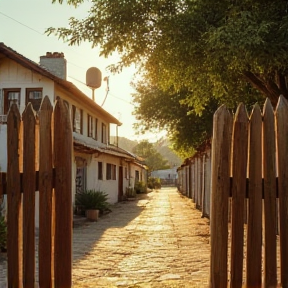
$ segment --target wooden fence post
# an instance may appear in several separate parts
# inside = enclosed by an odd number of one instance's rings
[[[232,218],[231,241],[231,275],[230,288],[241,288],[242,284],[243,259],[244,227],[244,207],[246,187],[247,162],[248,138],[248,119],[246,110],[244,105],[240,104],[237,109],[234,122],[233,131],[233,141],[232,139],[233,146],[232,173],[233,177],[232,188]]]
[[[280,243],[281,277],[281,283],[283,288],[288,288],[288,249],[287,245],[288,241],[288,231],[287,227],[288,219],[288,168],[287,164],[288,146],[288,105],[287,100],[285,100],[283,96],[280,96],[276,110],[276,124],[277,134],[278,156],[278,185],[280,216]]]
[[[218,288],[227,287],[227,260],[228,238],[228,202],[230,183],[230,151],[231,143],[232,121],[232,117],[226,107],[222,106],[214,113],[213,128],[212,153],[211,198],[211,216],[210,220],[211,242],[210,276],[210,284],[211,288]]]
[[[262,231],[262,148],[260,148],[262,145],[262,118],[261,111],[258,105],[255,105],[250,118],[249,133],[249,202],[247,236],[247,249],[246,268],[247,288],[257,287],[261,287],[261,265]]]
[[[35,182],[36,178],[35,167],[35,127],[36,121],[34,111],[31,103],[29,103],[22,115],[23,123],[23,288],[34,288],[35,280],[35,193],[36,187]]]
[[[20,210],[21,198],[20,183],[19,160],[18,156],[20,123],[21,119],[18,108],[16,104],[12,104],[8,113],[7,120],[7,152],[8,156],[7,171],[7,199],[8,207],[7,223],[8,231],[7,240],[8,272],[8,288],[16,288],[21,287],[20,280],[20,254],[19,239]]]
[[[276,180],[275,157],[275,148],[274,115],[273,108],[269,99],[267,98],[264,106],[263,125],[263,155],[264,159],[263,163],[264,175],[264,200],[265,222],[265,267],[264,271],[265,275],[265,287],[272,287],[276,286],[277,282],[277,272],[276,249]]]
[[[45,96],[41,104],[39,116],[39,136],[40,140],[39,147],[39,199],[39,284],[40,288],[52,288],[52,181],[53,177],[52,166],[52,137],[51,124],[53,108],[47,95]]]
[[[70,288],[72,284],[72,194],[71,188],[72,178],[71,174],[72,164],[72,135],[70,117],[68,109],[61,99],[56,101],[56,105],[54,111],[54,156],[55,178],[55,240],[54,244],[55,254],[55,264],[54,268],[55,288]]]

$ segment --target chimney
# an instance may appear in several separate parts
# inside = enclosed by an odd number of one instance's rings
[[[66,80],[67,74],[67,62],[65,58],[64,57],[64,53],[54,52],[46,52],[46,56],[40,56],[40,66],[41,66],[45,68],[51,73],[58,77],[63,79]]]

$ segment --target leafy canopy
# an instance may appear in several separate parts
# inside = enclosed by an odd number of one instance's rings
[[[101,55],[107,56],[116,51],[121,55],[121,61],[110,67],[111,71],[119,71],[125,66],[137,63],[144,82],[135,83],[137,89],[135,101],[138,105],[135,111],[144,126],[148,128],[152,122],[153,128],[167,126],[180,150],[185,148],[180,143],[184,139],[181,131],[194,124],[200,132],[191,137],[200,138],[211,130],[211,124],[202,128],[198,125],[203,121],[208,123],[211,119],[211,111],[215,106],[223,103],[233,108],[239,102],[248,100],[248,102],[262,101],[268,96],[274,106],[280,94],[288,98],[287,80],[288,66],[288,23],[287,2],[282,0],[245,0],[241,1],[229,0],[110,0],[94,0],[86,19],[70,19],[69,27],[47,29],[47,33],[54,33],[72,45],[79,45],[84,41],[88,41],[94,46],[101,46]],[[147,103],[153,99],[158,103],[157,116],[149,118],[156,106],[148,108]],[[71,5],[79,5],[85,0],[66,0]],[[181,109],[181,115],[175,111],[168,103]],[[171,118],[171,107],[176,119]],[[61,4],[64,0],[52,0]],[[145,101],[147,94],[151,99]]]
[[[139,156],[145,160],[145,163],[148,167],[148,172],[154,171],[155,170],[159,170],[171,168],[170,167],[168,163],[168,160],[164,159],[162,155],[158,152],[156,150],[153,146],[153,144],[148,142],[147,140],[143,140],[138,144],[134,147],[132,152]]]

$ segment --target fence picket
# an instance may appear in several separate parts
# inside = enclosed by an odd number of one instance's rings
[[[72,284],[72,252],[72,203],[71,186],[72,180],[71,176],[72,158],[72,135],[69,112],[66,106],[61,99],[56,102],[54,113],[54,156],[55,178],[55,240],[54,244],[55,248],[55,267],[54,265],[55,288],[70,288]]]
[[[52,261],[52,180],[53,176],[52,169],[52,140],[51,123],[53,108],[48,97],[45,96],[40,107],[39,120],[40,127],[39,131],[40,137],[39,153],[40,157],[39,170],[39,284],[40,288],[52,288],[52,269],[51,265]]]
[[[288,288],[288,250],[287,246],[288,240],[288,228],[287,230],[288,216],[287,212],[288,210],[288,168],[287,164],[288,146],[288,105],[287,100],[285,100],[283,96],[280,96],[276,110],[276,123],[277,133],[278,155],[278,191],[279,195],[280,217],[280,232],[281,270],[281,283],[284,288]]]
[[[274,121],[274,114],[272,106],[270,101],[267,98],[264,106],[263,119],[263,153],[264,157],[263,161],[264,187],[264,196],[265,228],[265,267],[264,271],[265,287],[272,287],[276,286],[277,282],[277,276],[276,247],[276,180],[275,157],[275,144]]]
[[[20,248],[19,242],[20,206],[21,202],[20,183],[19,161],[18,157],[20,124],[21,118],[17,105],[13,104],[10,108],[7,118],[7,189],[7,202],[8,207],[7,224],[8,228],[7,243],[8,269],[8,288],[17,288],[22,286],[20,283]]]
[[[228,201],[230,182],[230,150],[232,126],[232,117],[226,107],[222,106],[214,113],[213,128],[212,153],[212,164],[211,187],[211,208],[210,228],[211,234],[211,248],[210,271],[210,288],[227,287],[227,260],[228,238]]]
[[[35,127],[36,121],[34,111],[31,103],[29,103],[22,115],[23,123],[23,288],[34,288],[35,276],[35,189],[35,182],[36,178],[35,167]]]
[[[262,237],[262,148],[260,150],[262,138],[262,117],[260,107],[255,105],[251,114],[249,129],[249,199],[247,237],[247,247],[246,270],[247,288],[257,287],[261,287],[261,259]]]
[[[244,204],[246,188],[247,159],[248,133],[248,119],[246,109],[244,105],[240,104],[237,109],[233,126],[233,141],[232,139],[233,146],[232,172],[233,176],[232,189],[232,218],[231,241],[231,276],[230,287],[236,288],[242,286],[243,253],[244,233]]]

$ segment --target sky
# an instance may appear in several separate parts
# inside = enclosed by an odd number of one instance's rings
[[[87,68],[96,67],[100,69],[102,73],[102,80],[105,76],[109,76],[109,90],[108,95],[105,101],[107,82],[102,81],[102,85],[99,89],[95,90],[95,101],[111,114],[119,120],[123,124],[118,129],[118,135],[133,140],[138,140],[147,139],[151,142],[155,142],[163,135],[162,133],[154,134],[148,133],[142,136],[136,135],[133,129],[133,125],[136,121],[132,114],[133,110],[132,95],[134,91],[130,84],[136,71],[135,67],[132,66],[124,69],[120,74],[111,74],[106,68],[110,65],[119,61],[119,56],[115,54],[108,58],[99,57],[99,47],[92,49],[90,43],[83,43],[78,46],[70,46],[54,35],[47,36],[44,32],[49,27],[68,27],[69,18],[73,16],[77,18],[82,19],[88,15],[89,3],[87,2],[75,8],[64,3],[61,5],[58,3],[52,4],[52,0],[0,0],[0,42],[11,48],[34,62],[39,63],[40,56],[46,55],[46,52],[63,52],[67,61],[67,80],[74,83],[78,88],[88,96],[92,98],[92,90],[85,85]],[[112,127],[111,134],[115,134],[117,129]]]

